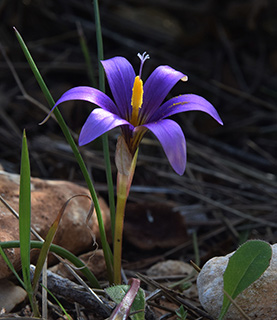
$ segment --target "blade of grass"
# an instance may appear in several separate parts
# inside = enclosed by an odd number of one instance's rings
[[[89,196],[85,195],[75,195],[65,202],[61,209],[60,209],[58,214],[55,220],[51,226],[45,238],[45,240],[41,249],[40,252],[36,266],[36,267],[33,280],[33,290],[35,291],[45,262],[51,245],[55,236],[62,217],[69,202],[74,198],[78,196],[83,196],[88,198],[91,200]]]
[[[108,276],[110,282],[112,282],[113,276],[113,270],[112,263],[113,260],[110,248],[107,239],[104,224],[100,207],[95,189],[91,180],[85,164],[81,155],[67,126],[61,114],[56,107],[54,111],[55,116],[66,139],[70,146],[79,165],[90,192],[93,200],[98,221],[100,236],[107,268]],[[54,106],[55,102],[46,85],[32,57],[24,41],[18,31],[14,28],[16,36],[32,71],[46,99],[48,103],[51,108]]]
[[[98,58],[99,70],[99,89],[103,92],[105,92],[105,76],[104,69],[100,61],[104,59],[104,55],[103,44],[101,27],[100,14],[99,9],[98,0],[93,0],[94,8],[95,23],[96,31],[97,51]]]
[[[10,261],[3,249],[1,245],[1,242],[0,244],[0,253],[3,259],[6,263],[9,268],[13,273],[16,277],[24,289],[27,291],[25,287],[25,284],[20,277],[16,271],[13,265]],[[19,240],[18,243],[19,244]],[[17,246],[19,247],[19,245]]]
[[[90,283],[91,287],[96,288],[100,288],[100,286],[95,276],[81,260],[73,254],[67,250],[66,249],[54,244],[51,244],[49,250],[49,251],[54,253],[63,258],[68,260],[70,262],[77,268],[80,270]],[[0,247],[3,249],[14,248],[18,248],[21,246],[20,245],[19,241],[8,241],[6,242],[0,242]],[[41,249],[44,243],[44,242],[41,241],[31,240],[30,244],[32,249],[36,248],[37,249]]]
[[[114,238],[115,214],[115,200],[113,183],[111,167],[109,150],[108,139],[108,134],[106,133],[102,135],[102,139],[104,158],[105,161],[106,175],[108,187],[109,202],[111,221],[112,238]],[[95,24],[96,30],[97,50],[99,69],[99,89],[103,92],[105,92],[105,75],[103,67],[101,62],[104,58],[103,44],[101,26],[100,16],[99,9],[98,0],[93,0],[94,6]]]
[[[33,292],[31,283],[30,272],[30,255],[31,215],[31,192],[30,171],[30,167],[28,150],[26,134],[24,129],[22,143],[21,159],[20,178],[19,206],[19,229],[20,249],[22,272],[24,286],[31,304],[32,309],[35,313],[34,307],[33,298]]]
[[[96,84],[95,76],[94,74],[92,65],[88,48],[87,42],[80,22],[78,22],[77,25],[77,29],[79,37],[80,44],[84,57],[87,68],[87,72],[89,80],[92,86],[94,87],[98,86]]]
[[[54,296],[49,289],[42,285],[42,286],[51,296],[56,302],[59,306],[63,312],[65,316],[66,316],[68,320],[71,320],[72,319],[66,311],[65,309],[56,297]]]

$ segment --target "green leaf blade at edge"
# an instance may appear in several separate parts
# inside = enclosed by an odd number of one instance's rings
[[[272,255],[272,250],[270,244],[263,241],[257,240],[252,240],[247,242],[237,249],[237,251],[230,257],[229,262],[223,276],[224,282],[224,289],[230,296],[233,300],[243,291],[247,288],[261,276],[269,266]],[[231,304],[231,302],[224,293],[223,303],[220,314],[219,320],[222,320],[224,316],[228,310]],[[248,261],[244,261],[247,256]],[[243,268],[241,268],[241,263],[243,263]]]
[[[28,295],[32,294],[32,288],[30,276],[30,240],[31,228],[31,193],[30,170],[30,165],[26,134],[24,129],[22,143],[20,177],[20,181],[19,204],[19,228],[20,250],[21,260],[23,279],[25,286]]]

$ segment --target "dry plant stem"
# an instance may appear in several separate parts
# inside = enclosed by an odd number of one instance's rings
[[[108,301],[104,297],[100,297],[94,293],[92,294],[84,290],[83,285],[79,285],[72,281],[66,278],[64,278],[54,273],[47,269],[47,278],[48,288],[54,295],[58,295],[64,297],[68,301],[73,303],[74,302],[80,303],[81,305],[94,311],[96,314],[106,318],[110,315],[111,311],[111,307]],[[33,275],[35,268],[31,264],[30,269]]]
[[[114,243],[114,284],[121,284],[121,269],[122,247],[122,242],[124,219],[125,209],[127,200],[135,169],[136,166],[138,150],[137,150],[132,160],[132,161],[128,176],[118,171],[117,180],[117,200],[115,220]]]
[[[223,289],[224,293],[231,302],[238,310],[240,312],[244,319],[251,320],[240,307],[232,297],[224,290]]]

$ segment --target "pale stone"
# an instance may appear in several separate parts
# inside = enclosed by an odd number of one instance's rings
[[[56,218],[60,210],[66,201],[75,195],[89,195],[89,191],[85,188],[70,182],[64,181],[60,181],[44,180],[32,177],[31,181],[32,223],[32,227],[39,233],[41,237],[45,238],[50,227]],[[57,232],[54,239],[54,243],[63,247],[75,254],[79,254],[87,251],[93,248],[94,239],[99,240],[99,229],[95,211],[87,224],[86,220],[91,206],[91,202],[87,197],[79,196],[72,199],[66,208]],[[0,171],[0,189],[1,195],[10,206],[18,212],[19,194],[19,175]],[[0,242],[15,240],[19,240],[19,225],[18,220],[0,201]],[[108,231],[110,230],[109,215],[109,210],[104,200],[99,197],[99,201],[104,223]],[[17,270],[20,265],[20,260],[19,249],[9,249],[5,251]],[[0,258],[0,279],[4,278],[12,274],[1,257]],[[38,254],[35,249],[33,255]],[[36,238],[32,234],[32,240]]]
[[[168,261],[163,261],[157,263],[147,270],[147,275],[156,277],[161,276],[165,276],[181,275],[186,276],[192,273],[193,269],[193,267],[189,264],[185,262],[177,260],[166,260]]]
[[[270,265],[260,278],[258,279],[240,294],[236,297],[235,301],[246,314],[251,319],[276,320],[277,311],[277,243],[272,246],[272,258],[270,262]],[[223,275],[228,263],[230,256],[234,253],[232,253],[222,257],[216,257],[209,260],[203,267],[197,278],[197,284],[200,303],[207,312],[215,318],[219,316],[223,301]],[[237,320],[244,319],[235,306],[231,305],[223,320]]]
[[[27,292],[22,288],[7,280],[7,279],[4,279],[0,280],[0,305],[1,309],[7,313],[8,313],[18,304],[22,302],[23,302],[27,295]]]
[[[151,277],[165,277],[165,280],[167,277],[174,276],[182,276],[184,279],[195,272],[194,268],[188,263],[178,260],[165,260],[167,261],[162,261],[157,263],[147,270],[147,275]],[[197,289],[195,284],[189,281],[187,282],[188,286],[184,291],[183,293],[185,294],[187,298],[196,298],[197,296]],[[173,282],[164,281],[163,285],[167,286],[168,284]]]

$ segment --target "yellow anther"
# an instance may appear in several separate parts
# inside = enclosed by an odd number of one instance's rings
[[[138,123],[138,119],[139,109],[141,108],[143,100],[143,83],[139,76],[136,76],[135,79],[132,92],[132,100],[131,98],[132,112],[131,121],[130,121],[135,127]]]

